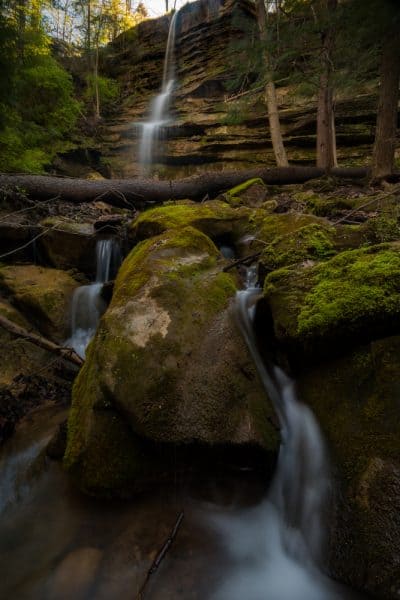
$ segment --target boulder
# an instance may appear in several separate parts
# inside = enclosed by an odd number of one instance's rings
[[[74,386],[73,403],[68,426],[68,440],[65,463],[83,489],[92,493],[115,492],[127,487],[135,492],[147,480],[158,476],[160,466],[154,463],[154,447],[177,447],[177,453],[183,454],[191,447],[215,448],[228,445],[235,447],[257,446],[272,452],[277,448],[277,429],[271,424],[272,412],[249,355],[228,310],[236,290],[235,277],[222,272],[218,250],[209,238],[192,227],[182,227],[145,240],[132,250],[120,269],[116,280],[112,302],[103,316],[97,333],[87,352],[87,358]]]
[[[340,352],[344,343],[354,344],[394,333],[400,329],[400,242],[394,242],[343,252],[320,264],[309,262],[300,267],[283,268],[270,273],[265,279],[264,294],[273,322],[274,335],[277,342],[293,359],[300,352],[304,359],[321,354]]]
[[[59,342],[65,339],[68,335],[70,305],[73,291],[79,285],[71,275],[64,271],[32,265],[14,265],[0,267],[0,288],[16,306],[43,335]]]
[[[94,276],[96,269],[96,259],[95,255],[96,239],[92,223],[79,223],[75,221],[58,217],[49,217],[41,222],[41,226],[48,231],[38,240],[38,247],[41,254],[48,263],[54,268],[67,270],[70,269],[77,269],[89,276]]]
[[[383,598],[394,599],[398,597],[400,586],[399,568],[400,542],[400,425],[398,417],[400,390],[399,366],[400,362],[400,336],[394,336],[373,341],[356,347],[350,351],[344,346],[341,357],[329,359],[302,372],[298,379],[299,395],[314,411],[328,442],[335,469],[337,509],[332,528],[330,568],[335,577]]]
[[[172,202],[156,208],[148,210],[142,213],[132,222],[129,232],[129,237],[134,241],[140,241],[160,234],[171,228],[180,228],[190,226],[197,229],[218,242],[218,239],[229,238],[233,241],[241,234],[251,215],[251,211],[245,208],[235,209],[219,199],[202,203],[187,201]]]

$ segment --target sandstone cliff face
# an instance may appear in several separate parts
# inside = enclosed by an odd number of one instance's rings
[[[246,52],[236,43],[253,29],[257,36],[253,5],[247,0],[199,0],[182,8],[177,21],[176,59],[176,79],[178,84],[173,105],[173,122],[166,128],[155,171],[161,177],[175,177],[203,170],[215,170],[274,164],[262,90],[231,100],[240,90],[231,89],[238,63],[246,59]],[[118,38],[111,48],[104,65],[107,74],[118,79],[122,88],[122,102],[115,114],[107,119],[102,132],[101,141],[103,171],[106,176],[128,177],[137,175],[140,171],[137,161],[140,128],[137,124],[145,119],[150,100],[160,89],[169,22],[169,17],[164,17],[147,21]],[[338,100],[336,111],[339,161],[343,164],[359,164],[364,162],[372,142],[376,100],[373,94],[366,94],[355,98]],[[281,111],[281,120],[290,161],[295,164],[309,164],[314,162],[316,104],[309,99],[295,100],[281,87],[278,91]],[[239,92],[248,90],[245,84]]]

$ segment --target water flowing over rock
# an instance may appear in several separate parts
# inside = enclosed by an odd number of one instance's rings
[[[271,422],[272,414],[243,343],[227,309],[236,289],[234,277],[222,272],[218,262],[224,259],[208,237],[191,227],[180,227],[143,241],[127,257],[119,270],[111,303],[101,320],[97,334],[91,346],[84,366],[75,384],[65,463],[83,488],[96,494],[125,487],[135,490],[157,473],[157,465],[149,463],[149,443],[174,444],[178,455],[186,448],[201,444],[208,449],[228,444],[232,448],[257,446],[272,451],[276,446],[277,434]]]
[[[163,129],[165,136],[162,155],[154,158],[154,173],[161,177],[177,177],[200,171],[243,168],[258,166],[275,166],[262,90],[258,89],[235,102],[226,99],[249,90],[248,86],[258,75],[250,71],[247,83],[237,76],[237,65],[244,62],[254,50],[245,46],[245,40],[257,35],[254,4],[245,0],[200,0],[180,8],[176,31],[176,66],[175,77],[180,86],[175,90],[171,121]],[[123,34],[110,46],[110,53],[104,64],[105,71],[112,77],[116,77],[121,85],[123,102],[117,113],[108,117],[102,131],[101,146],[105,173],[114,177],[131,177],[140,174],[139,153],[141,128],[133,125],[141,120],[160,85],[170,20],[166,16],[139,24],[135,30],[135,35]],[[339,157],[353,164],[362,164],[372,143],[371,127],[374,122],[376,99],[371,95],[365,94],[358,97],[338,100],[335,109]],[[292,165],[314,164],[315,158],[315,141],[316,107],[309,99],[304,99],[293,109],[293,98],[288,102],[285,88],[277,88],[284,141]]]
[[[139,125],[141,132],[141,137],[139,155],[139,161],[142,168],[145,172],[150,170],[154,157],[156,143],[159,155],[160,153],[160,140],[162,135],[163,127],[169,123],[169,110],[171,101],[175,86],[175,52],[176,24],[178,17],[179,11],[175,11],[172,16],[169,29],[164,62],[164,66],[162,84],[160,93],[151,101],[149,121],[145,121]]]
[[[214,524],[236,560],[233,573],[226,576],[227,580],[211,598],[218,600],[239,600],[244,597],[254,600],[265,597],[266,591],[273,599],[290,600],[295,597],[299,600],[338,600],[351,597],[347,591],[332,582],[319,571],[318,565],[324,563],[328,522],[326,518],[330,495],[330,469],[323,439],[317,423],[310,409],[297,399],[292,382],[277,368],[269,375],[258,350],[253,328],[253,321],[256,301],[260,298],[260,289],[254,286],[237,293],[237,306],[242,330],[266,390],[273,403],[280,420],[282,441],[275,475],[266,500],[259,507],[232,517],[216,518]],[[251,286],[255,280],[252,275],[248,281]]]
[[[91,284],[82,286],[75,290],[72,301],[71,312],[71,337],[66,341],[66,345],[72,347],[79,356],[84,357],[87,346],[94,335],[101,315],[106,308],[106,304],[101,295],[104,283],[107,283],[116,272],[121,261],[121,256],[118,243],[112,238],[98,240],[96,247],[96,282]]]

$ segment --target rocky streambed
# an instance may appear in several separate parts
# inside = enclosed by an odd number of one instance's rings
[[[98,202],[81,212],[59,207],[59,214],[35,213],[40,234],[34,256],[25,252],[5,257],[0,270],[2,314],[62,344],[68,334],[68,306],[75,288],[94,274],[94,244],[99,235],[119,235],[126,256],[115,280],[104,293],[108,304],[73,388],[66,447],[61,433],[53,441],[53,456],[62,457],[68,480],[56,464],[47,464],[21,505],[21,515],[39,505],[50,490],[62,489],[60,515],[70,501],[88,527],[68,543],[57,545],[33,574],[19,580],[23,586],[32,576],[37,589],[67,580],[75,562],[82,565],[82,590],[97,580],[96,598],[102,595],[128,559],[116,554],[110,583],[99,583],[93,573],[103,573],[107,559],[99,531],[102,518],[107,539],[118,545],[114,532],[129,528],[132,511],[136,511],[133,539],[142,540],[141,528],[151,521],[151,545],[144,551],[139,540],[126,552],[142,565],[133,585],[131,563],[120,580],[134,586],[151,564],[150,555],[160,547],[153,522],[165,493],[168,519],[162,519],[162,535],[173,523],[178,505],[201,506],[188,498],[214,481],[215,473],[235,471],[234,481],[247,481],[246,473],[253,472],[255,481],[237,503],[230,483],[216,487],[230,505],[256,504],[266,484],[271,478],[279,446],[279,426],[232,313],[235,294],[243,285],[243,263],[232,264],[250,255],[257,265],[262,294],[255,313],[255,330],[263,357],[278,363],[297,380],[300,398],[312,407],[326,437],[334,469],[335,492],[334,511],[330,518],[331,539],[327,573],[347,584],[383,598],[398,597],[398,507],[399,463],[398,403],[400,232],[396,187],[377,191],[326,178],[298,186],[266,186],[259,180],[251,180],[211,201],[172,201],[136,215],[121,210],[110,219],[111,207]],[[53,392],[38,390],[38,401],[65,401],[75,374],[61,362],[1,330],[3,355],[1,410],[9,422],[7,436],[23,413],[16,386],[19,377],[43,377]],[[201,558],[181,568],[204,573],[209,538],[193,524]],[[170,591],[170,598],[208,597],[202,582],[193,584],[196,590]],[[15,237],[24,224],[13,216],[2,243],[15,248]],[[7,517],[3,553],[13,544],[17,558],[22,543],[12,540],[13,520]],[[85,500],[70,488],[70,481],[88,494],[104,500]],[[91,521],[81,503],[100,516],[98,522]],[[115,498],[135,498],[115,509]],[[6,592],[20,585],[16,574]],[[32,548],[43,535],[32,532]],[[177,483],[185,488],[176,503]],[[172,552],[168,568],[178,568]],[[230,561],[215,549],[218,562]],[[206,492],[206,501],[220,502]]]

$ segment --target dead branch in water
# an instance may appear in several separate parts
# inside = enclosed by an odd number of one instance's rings
[[[17,337],[25,339],[37,346],[59,356],[72,363],[80,367],[84,364],[83,359],[71,348],[61,346],[35,333],[29,331],[11,321],[2,315],[0,315],[0,326],[2,327]]]
[[[144,596],[145,589],[147,585],[152,574],[157,571],[162,561],[166,555],[170,548],[173,542],[176,537],[184,516],[183,510],[178,516],[174,526],[157,555],[150,567],[148,571],[145,579],[137,595],[135,600],[143,600]]]

